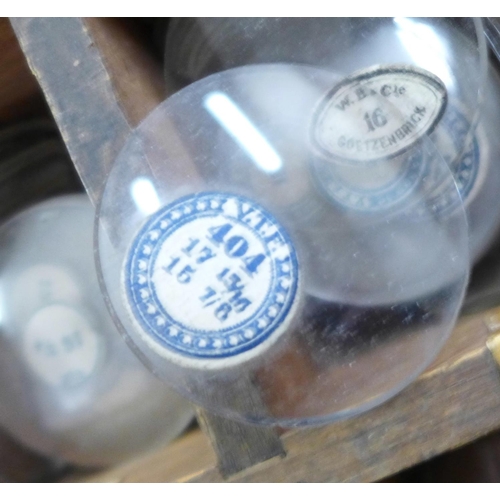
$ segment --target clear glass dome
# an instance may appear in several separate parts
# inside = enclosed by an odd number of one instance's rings
[[[351,85],[377,89],[385,84],[365,70],[347,82],[328,70],[300,64],[261,64],[223,71],[194,83],[167,99],[135,129],[113,165],[101,198],[96,225],[97,258],[102,287],[120,330],[146,365],[185,397],[223,416],[257,424],[289,426],[319,424],[351,416],[383,402],[410,383],[433,359],[454,326],[464,292],[469,270],[468,233],[464,206],[450,169],[426,133],[439,129],[447,98],[439,79],[429,83],[419,70],[382,71],[382,77],[397,82],[407,77],[407,88],[421,89],[407,93],[405,104],[413,112],[426,99],[429,112],[387,155],[363,151],[356,157],[333,161],[312,139],[325,126],[333,133],[366,134],[365,109],[373,126],[385,132],[398,130],[408,117],[393,97],[374,92],[341,121],[334,112]]]
[[[165,78],[170,88],[177,89],[222,70],[258,63],[283,63],[306,64],[335,73],[340,81],[354,73],[373,66],[408,65],[428,71],[439,78],[446,87],[448,102],[440,123],[430,135],[440,154],[450,165],[466,207],[469,224],[471,262],[476,263],[493,242],[498,230],[500,218],[500,197],[495,195],[500,187],[500,171],[496,166],[496,158],[500,152],[497,131],[500,125],[498,70],[492,65],[488,68],[487,49],[484,28],[486,28],[494,47],[496,30],[491,20],[487,20],[485,27],[480,19],[468,18],[422,18],[396,17],[392,18],[172,18],[169,22],[165,45]],[[482,98],[488,96],[488,105],[483,107]]]
[[[191,405],[150,374],[135,357],[118,333],[104,303],[96,277],[92,243],[95,212],[86,195],[73,195],[55,198],[27,209],[3,224],[0,231],[0,425],[26,446],[55,459],[83,466],[103,466],[117,463],[165,443],[177,436],[194,416]]]

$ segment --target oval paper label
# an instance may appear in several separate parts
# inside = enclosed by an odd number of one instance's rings
[[[85,318],[76,310],[66,305],[54,304],[41,309],[31,318],[26,327],[23,339],[23,351],[25,359],[32,370],[41,380],[50,385],[71,388],[81,384],[95,371],[101,351],[98,333],[94,332]]]
[[[409,200],[418,190],[428,201],[424,204],[418,202],[414,208],[417,215],[421,216],[427,213],[441,213],[444,209],[453,208],[460,199],[457,195],[455,185],[440,161],[436,161],[436,157],[430,156],[421,149],[417,149],[409,155],[405,155],[390,162],[381,162],[367,166],[333,162],[325,160],[315,160],[314,171],[320,187],[327,195],[330,200],[348,209],[366,212],[373,212],[395,208],[411,209]],[[449,105],[440,126],[436,131],[435,141],[445,160],[449,164],[461,196],[467,205],[475,192],[479,173],[484,170],[480,161],[480,150],[477,137],[473,137],[459,158],[456,158],[464,144],[470,125],[465,115],[457,107]]]
[[[347,78],[335,87],[323,98],[314,115],[312,123],[311,136],[314,147],[323,155],[331,159],[344,162],[370,162],[393,157],[405,151],[426,134],[430,133],[443,114],[447,101],[447,93],[444,83],[436,76],[422,69],[403,66],[380,66],[357,73]]]
[[[126,297],[133,316],[140,327],[139,332],[148,345],[161,355],[181,364],[201,368],[223,367],[240,362],[261,352],[287,328],[296,302],[299,275],[296,253],[290,239],[277,221],[261,207],[252,201],[236,195],[221,193],[200,193],[180,199],[165,207],[148,219],[133,242],[124,271],[124,282]]]

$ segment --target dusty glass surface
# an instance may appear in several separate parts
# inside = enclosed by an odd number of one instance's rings
[[[468,277],[469,262],[467,225],[464,207],[450,168],[428,136],[431,126],[437,130],[446,111],[440,78],[424,79],[417,68],[397,74],[422,90],[405,96],[410,115],[400,109],[396,94],[375,93],[343,118],[325,111],[342,105],[333,89],[346,82],[335,72],[300,64],[262,64],[233,69],[199,80],[168,99],[136,128],[114,164],[102,194],[96,224],[97,258],[101,283],[118,327],[138,355],[151,370],[190,400],[224,416],[258,424],[305,425],[318,424],[357,414],[388,399],[412,381],[436,355],[454,325]],[[378,154],[374,161],[360,143],[359,155],[344,161],[329,156],[329,134],[318,149],[317,140],[320,127],[330,127],[340,137],[334,145],[346,144],[344,130],[361,137],[375,130],[396,132],[412,113],[426,115],[419,104],[424,93],[432,123],[404,134],[405,148],[396,150],[404,141],[395,141],[390,155]],[[357,74],[352,85],[374,85],[379,80],[360,80]]]

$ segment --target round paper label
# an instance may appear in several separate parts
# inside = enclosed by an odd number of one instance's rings
[[[455,209],[462,203],[467,207],[473,200],[483,184],[489,167],[487,159],[487,145],[482,128],[478,127],[475,135],[465,142],[470,128],[470,124],[466,116],[456,107],[450,107],[443,118],[441,125],[436,131],[435,140],[439,150],[451,169],[452,177],[448,174],[448,170],[444,169],[439,159],[433,155],[426,155],[426,162],[428,166],[425,176],[425,183],[427,187],[425,194],[425,203],[420,202],[415,207],[409,206],[406,215],[421,217],[448,214]],[[465,148],[457,159],[457,157],[465,143]]]
[[[436,142],[443,157],[450,166],[453,176],[462,199],[466,205],[472,201],[485,179],[488,166],[484,159],[485,145],[482,128],[478,127],[474,136],[468,142],[460,157],[455,158],[465,143],[470,127],[470,123],[465,114],[456,107],[450,107],[442,119],[442,125],[436,132]],[[440,212],[455,207],[458,201],[455,190],[455,186],[448,182],[443,181],[439,185],[439,179],[430,179],[431,184],[438,186],[431,205],[436,207],[435,211]],[[430,167],[430,175],[441,169]]]
[[[24,357],[32,371],[44,382],[54,386],[60,386],[68,388],[74,387],[86,381],[96,368],[99,359],[100,345],[98,335],[93,331],[85,318],[77,310],[65,305],[55,304],[41,309],[30,319],[24,332],[22,348]]]
[[[430,133],[443,114],[447,101],[447,93],[443,82],[436,76],[422,69],[402,65],[400,66],[380,66],[359,72],[345,79],[328,93],[320,103],[314,115],[311,130],[311,139],[314,147],[322,156],[342,162],[371,162],[396,156],[405,151],[426,134]]]
[[[227,193],[199,193],[177,200],[162,209],[147,220],[133,241],[124,270],[124,281],[126,297],[133,316],[140,326],[139,331],[150,347],[165,356],[181,364],[206,368],[236,364],[261,352],[285,331],[291,319],[297,301],[299,276],[296,252],[289,237],[277,221],[261,207],[249,199]]]

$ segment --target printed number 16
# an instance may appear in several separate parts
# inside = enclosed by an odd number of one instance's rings
[[[367,111],[364,116],[364,119],[367,124],[369,131],[375,131],[376,126],[378,128],[384,126],[387,122],[387,118],[384,114],[381,108],[376,108],[371,115]]]

